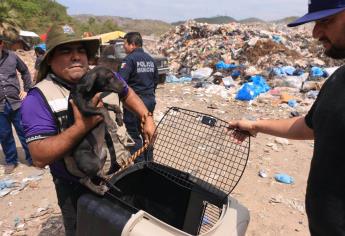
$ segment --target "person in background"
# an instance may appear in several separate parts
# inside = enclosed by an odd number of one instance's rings
[[[46,48],[45,44],[39,44],[35,46],[34,49],[36,57],[34,68],[35,70],[33,80],[34,85],[36,82],[37,72],[38,74],[39,65],[41,62],[45,53],[46,49]]]
[[[113,45],[109,45],[105,46],[101,53],[100,57],[98,60],[97,64],[105,66],[115,72],[118,72],[122,61],[120,60],[122,59],[117,58],[115,54],[115,49]]]
[[[344,152],[345,130],[345,66],[342,66],[330,76],[321,89],[317,98],[306,116],[303,116],[280,120],[263,120],[251,121],[243,120],[230,122],[230,126],[248,131],[253,135],[259,132],[286,138],[300,140],[314,140],[314,151],[311,163],[306,193],[306,208],[309,224],[309,229],[312,236],[336,236],[345,235],[345,156]],[[323,44],[327,56],[336,59],[345,59],[345,0],[309,0],[309,13],[287,25],[291,27],[314,21],[315,23],[312,33],[314,38]],[[241,141],[246,137],[238,133],[234,136]]]
[[[124,37],[124,48],[127,55],[123,61],[120,68],[119,73],[125,80],[128,84],[138,95],[142,100],[152,116],[156,105],[155,92],[159,79],[157,67],[153,58],[142,49],[143,41],[139,32],[129,32]],[[140,120],[130,111],[128,109],[124,109],[124,122],[126,125],[127,130],[135,142],[135,146],[131,149],[131,153],[134,153],[143,146],[143,140],[141,136]],[[148,160],[152,160],[153,156],[152,150],[146,153]],[[145,158],[143,154],[135,160],[137,161],[141,161]]]
[[[4,48],[4,37],[0,35],[0,138],[2,149],[5,155],[6,166],[5,167],[5,174],[11,174],[18,165],[18,155],[14,137],[12,131],[12,124],[14,126],[25,153],[27,163],[31,167],[32,161],[25,139],[21,122],[21,114],[20,110],[21,102],[25,97],[32,85],[31,76],[26,65],[15,53]],[[17,71],[20,72],[24,87],[24,91],[21,90],[18,77],[17,76]]]

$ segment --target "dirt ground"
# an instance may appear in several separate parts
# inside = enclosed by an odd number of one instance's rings
[[[308,224],[305,210],[304,201],[306,184],[313,147],[313,141],[280,141],[271,136],[259,134],[256,138],[251,138],[251,149],[247,167],[239,183],[231,195],[237,199],[249,209],[251,218],[247,232],[248,236],[303,235],[308,235]],[[8,176],[3,175],[4,155],[0,152],[0,181],[7,178],[17,181],[17,191],[13,191],[0,199],[0,235],[63,235],[63,229],[61,215],[57,202],[51,176],[48,168],[41,170],[26,165],[21,146],[17,143],[21,163],[14,173]],[[164,84],[158,86],[157,95],[157,106],[155,112],[155,118],[158,122],[168,107],[176,106],[209,114],[227,121],[232,119],[247,118],[268,118],[289,117],[291,110],[285,106],[272,106],[266,103],[245,103],[222,97],[216,94],[207,93],[204,89],[193,88],[191,84]],[[294,178],[294,184],[289,185],[276,182],[273,177],[277,173],[286,173]],[[263,178],[258,175],[260,170],[266,173],[267,177]],[[303,110],[308,110],[307,105]]]

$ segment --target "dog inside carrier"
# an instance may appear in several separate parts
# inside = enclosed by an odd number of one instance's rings
[[[82,235],[193,235],[244,235],[246,229],[249,222],[249,215],[248,210],[229,195],[235,187],[240,179],[246,166],[250,147],[250,137],[241,142],[232,138],[232,132],[243,132],[229,128],[228,123],[210,115],[175,107],[171,107],[166,113],[157,126],[156,131],[157,135],[154,143],[149,147],[153,149],[153,160],[140,162],[130,166],[116,173],[110,180],[110,189],[103,197],[90,194],[82,196],[78,201],[77,234]]]

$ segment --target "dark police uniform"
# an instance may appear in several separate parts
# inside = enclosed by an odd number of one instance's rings
[[[154,59],[141,48],[136,48],[125,58],[122,64],[119,72],[121,76],[125,79],[127,83],[138,95],[142,100],[146,106],[149,111],[153,113],[156,104],[155,95],[155,89],[158,83],[159,78],[158,73],[157,67],[154,61]],[[130,111],[124,108],[124,122],[126,126],[128,132],[131,136],[135,142],[135,146],[131,150],[132,155],[136,151],[142,147],[143,143],[140,132],[140,120]],[[147,155],[148,159],[152,159],[152,152]],[[139,161],[143,160],[143,156],[140,156],[137,160]]]

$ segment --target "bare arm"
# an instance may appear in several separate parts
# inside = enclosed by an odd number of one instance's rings
[[[74,114],[75,122],[73,125],[59,134],[45,139],[31,142],[28,146],[35,166],[43,168],[45,166],[63,157],[69,153],[88,132],[94,127],[102,120],[102,116],[97,116],[83,117],[72,101],[72,106]]]
[[[248,131],[253,135],[259,132],[276,136],[291,139],[301,140],[310,139],[314,139],[314,134],[313,130],[308,127],[305,122],[305,117],[293,117],[295,118],[276,120],[266,120],[250,121],[246,120],[234,121],[229,122],[230,126],[233,127]]]
[[[144,116],[145,121],[143,129],[144,133],[144,137],[146,141],[152,140],[155,129],[155,126],[154,121],[152,116],[148,116],[149,111],[148,110],[143,102],[137,94],[129,87],[128,88],[129,90],[127,95],[123,102],[127,109],[131,110],[132,111],[137,114],[137,115],[141,120]]]

